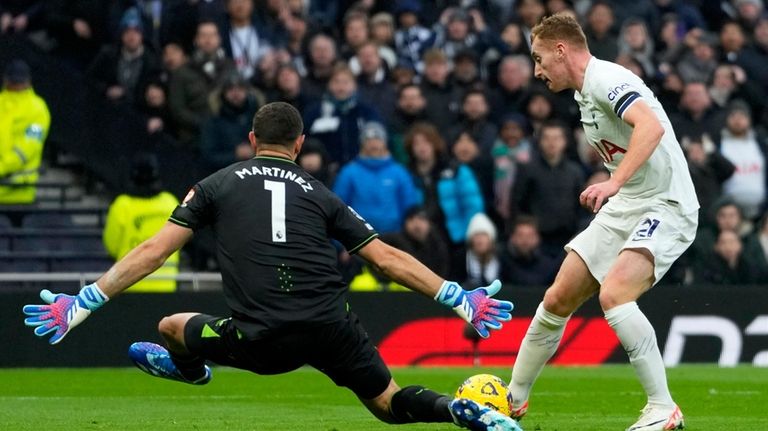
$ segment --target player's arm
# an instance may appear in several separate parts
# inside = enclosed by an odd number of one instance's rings
[[[389,278],[402,285],[433,298],[436,296],[445,280],[433,272],[411,255],[387,244],[377,238],[371,241],[358,251],[358,254]]]
[[[408,253],[390,246],[376,237],[356,252],[389,278],[402,285],[433,298],[437,301],[454,309],[456,313],[475,328],[482,337],[489,337],[489,329],[501,329],[501,322],[511,320],[512,302],[490,298],[500,290],[501,284],[497,279],[489,286],[466,292],[461,286],[454,282],[444,280]]]
[[[650,157],[659,144],[665,131],[657,116],[643,100],[637,100],[624,113],[623,120],[633,128],[627,152],[610,178],[620,187],[624,185]]]
[[[597,213],[607,199],[616,194],[619,190],[640,168],[651,156],[659,144],[665,131],[658,118],[651,108],[642,99],[638,99],[624,111],[622,119],[633,128],[627,151],[608,181],[595,184],[584,190],[580,196],[580,203],[587,208]]]
[[[155,271],[163,265],[170,255],[179,250],[193,235],[193,230],[167,221],[164,226],[153,236],[140,244],[112,266],[96,283],[104,294],[110,298],[116,295]]]
[[[183,246],[192,236],[193,230],[169,222],[156,234],[136,247],[114,265],[94,283],[83,287],[77,295],[54,294],[46,289],[40,292],[41,299],[47,304],[24,306],[23,311],[28,316],[25,320],[25,325],[35,327],[35,335],[42,336],[53,333],[48,343],[55,344],[61,341],[69,331],[86,319],[90,314],[116,295],[162,266],[168,257]]]

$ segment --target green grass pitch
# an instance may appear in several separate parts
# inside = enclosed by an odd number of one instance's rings
[[[281,376],[260,376],[224,368],[215,368],[213,381],[205,387],[195,387],[149,377],[135,369],[0,369],[0,429],[8,431],[25,430],[193,430],[230,431],[249,430],[352,431],[401,430],[405,431],[458,429],[449,424],[420,424],[394,427],[377,422],[348,391],[336,387],[319,372],[307,368]],[[630,366],[603,366],[591,368],[546,368],[536,385],[528,416],[520,423],[526,431],[605,430],[623,430],[635,420],[644,398]],[[747,367],[722,369],[711,366],[684,366],[668,370],[671,387],[686,416],[687,430],[768,430],[768,369]],[[465,377],[480,372],[488,372],[509,379],[509,369],[481,368],[398,368],[392,371],[399,385],[423,384],[442,392],[453,392]]]

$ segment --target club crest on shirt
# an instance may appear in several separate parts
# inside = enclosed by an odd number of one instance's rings
[[[184,199],[181,205],[181,207],[187,207],[187,203],[193,198],[195,194],[194,189],[190,189]]]

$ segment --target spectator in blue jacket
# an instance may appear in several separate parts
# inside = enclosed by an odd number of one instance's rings
[[[417,204],[418,195],[411,177],[407,170],[393,159],[387,147],[387,135],[383,124],[370,122],[364,125],[361,131],[360,155],[342,168],[337,177],[333,189],[345,203],[352,207],[380,233],[398,232],[402,225],[407,210]]]
[[[465,240],[467,228],[470,220],[475,214],[483,212],[484,206],[482,195],[477,180],[469,167],[454,161],[449,161],[446,145],[436,127],[428,123],[416,123],[410,130],[405,139],[405,147],[410,159],[409,169],[414,177],[421,201],[434,224],[442,227],[455,248],[461,248]]]
[[[359,154],[360,141],[360,125],[372,121],[382,123],[380,116],[373,108],[359,100],[356,93],[357,88],[355,76],[346,64],[338,64],[334,68],[328,85],[328,89],[321,101],[309,106],[304,117],[307,136],[316,138],[324,144],[333,163],[341,167]]]

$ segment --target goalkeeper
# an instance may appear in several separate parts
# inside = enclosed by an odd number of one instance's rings
[[[36,336],[50,335],[49,343],[58,344],[67,333],[110,299],[161,266],[166,259],[184,245],[196,230],[210,225],[215,231],[225,295],[232,317],[219,317],[196,313],[179,313],[161,319],[158,328],[168,347],[146,342],[133,343],[128,352],[137,367],[152,375],[193,384],[206,384],[212,376],[205,360],[262,374],[286,373],[307,364],[323,372],[338,385],[349,388],[375,416],[386,423],[431,422],[451,422],[475,430],[518,430],[515,420],[469,400],[455,400],[415,385],[400,389],[354,313],[349,311],[346,301],[347,288],[336,268],[336,251],[328,238],[337,239],[349,252],[359,254],[393,280],[451,307],[484,337],[511,317],[512,303],[491,298],[501,288],[498,281],[485,288],[465,292],[458,284],[443,280],[411,256],[383,243],[370,225],[329,190],[294,163],[304,141],[302,120],[298,112],[289,104],[278,102],[265,105],[256,113],[249,139],[257,157],[226,167],[195,185],[158,233],[132,250],[93,284],[84,287],[77,296],[40,292],[45,305],[25,305],[26,324],[35,327]]]

